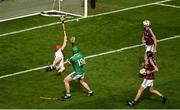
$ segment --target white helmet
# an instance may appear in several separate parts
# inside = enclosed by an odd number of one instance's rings
[[[152,23],[148,20],[144,20],[143,23],[144,26],[150,26],[151,24]]]

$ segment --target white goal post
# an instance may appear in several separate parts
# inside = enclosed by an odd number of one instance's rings
[[[58,16],[62,14],[76,16],[83,17],[87,17],[88,13],[88,0],[0,0],[0,22],[16,19],[41,14],[44,12],[44,15],[51,16]],[[50,15],[48,15],[48,12],[50,12]],[[59,13],[59,15],[55,15],[58,13]]]
[[[53,0],[53,2],[51,10],[41,12],[40,14],[43,16],[52,16],[54,17],[63,15],[76,16],[83,17],[87,17],[88,13],[88,0]]]

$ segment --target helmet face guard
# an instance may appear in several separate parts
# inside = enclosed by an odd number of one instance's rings
[[[79,49],[77,47],[73,47],[72,50],[73,54],[75,54],[79,52]]]
[[[143,24],[145,27],[149,27],[151,24],[151,22],[149,20],[145,20],[144,22],[143,20]]]
[[[147,51],[147,53],[146,53],[148,58],[153,57],[153,52],[151,51]]]

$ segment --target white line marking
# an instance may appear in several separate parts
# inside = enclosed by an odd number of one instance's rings
[[[105,55],[114,53],[119,52],[130,49],[136,48],[145,45],[143,44],[137,44],[139,45],[135,45],[122,48],[111,51],[109,51],[97,54],[93,55],[92,55],[85,57],[87,59],[96,57]],[[17,75],[22,74],[29,72],[40,70],[45,68],[49,66],[43,66],[41,67],[40,67],[32,69],[27,70],[14,73],[6,75],[0,76],[0,80],[1,79],[8,77]],[[171,37],[158,40],[156,41],[159,42],[165,41],[173,39],[180,38],[180,35],[175,36]]]
[[[176,35],[176,36],[166,38],[158,40],[156,41],[159,42],[170,40],[178,38],[180,38],[180,35]]]
[[[124,50],[126,50],[138,47],[145,45],[143,44],[137,44],[139,45],[135,45],[126,47],[119,49],[106,52],[104,52],[99,54],[91,55],[84,58],[91,58],[99,56],[101,56],[113,53],[120,52]],[[177,36],[166,38],[158,40],[156,41],[159,42],[160,42],[168,40],[175,39],[180,37],[180,35],[177,35]]]
[[[156,4],[159,5],[168,7],[175,8],[180,8],[180,6],[171,5],[167,4]]]
[[[17,75],[25,73],[34,71],[43,69],[49,66],[43,66],[41,67],[40,67],[32,69],[27,70],[14,73],[6,75],[0,76],[0,79],[8,77]]]
[[[172,0],[162,0],[164,1],[155,2],[142,5],[135,6],[131,7],[118,10],[108,12],[94,15],[87,16],[86,18],[78,18],[81,19],[91,18],[94,17],[101,16],[115,13],[125,11],[139,8],[153,5],[161,3],[163,3],[171,1]],[[5,34],[0,34],[0,37],[4,36],[11,35],[24,32],[32,30],[46,27],[55,25],[61,23],[59,22],[54,22],[56,23],[52,23],[44,25],[34,27],[21,30],[12,32],[4,33]],[[76,19],[70,19],[72,20],[67,20],[66,22],[76,21]]]
[[[135,9],[144,7],[153,5],[167,2],[171,1],[173,0],[162,0],[164,1],[155,2],[141,5],[131,7],[118,10],[108,12],[94,15],[88,16],[88,18],[99,16],[111,14],[124,11]]]
[[[15,17],[2,20],[0,20],[0,22],[2,22],[12,20],[23,18],[32,16],[40,14],[38,13],[32,13],[34,14],[30,14],[22,16]]]
[[[0,37],[5,36],[16,34],[29,31],[36,29],[43,28],[41,27],[46,27],[54,25],[59,24],[59,22],[55,22],[57,23],[53,23],[45,25],[38,26],[34,27],[21,30],[7,33],[1,34]]]
[[[140,45],[135,45],[122,48],[115,50],[104,52],[99,54],[91,55],[84,58],[88,59],[91,58],[105,55],[114,53],[124,51],[122,50],[126,50],[138,47],[145,45],[143,44],[138,44]]]

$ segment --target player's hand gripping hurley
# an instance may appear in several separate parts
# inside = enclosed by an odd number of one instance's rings
[[[61,16],[60,19],[60,20],[62,24],[63,31],[65,32],[65,26],[64,22],[65,20],[65,16]]]

